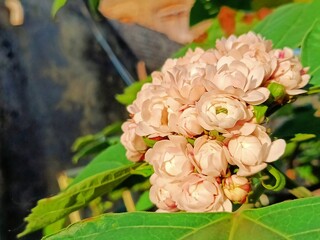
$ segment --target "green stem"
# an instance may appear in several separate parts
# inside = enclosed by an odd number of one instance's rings
[[[258,183],[255,188],[255,189],[252,194],[249,195],[248,201],[249,203],[253,203],[253,204],[257,202],[262,194],[264,193],[265,189],[262,185],[261,183]]]

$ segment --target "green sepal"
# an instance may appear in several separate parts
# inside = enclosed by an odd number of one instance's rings
[[[268,88],[272,97],[274,98],[274,101],[281,101],[285,98],[286,94],[286,90],[284,86],[278,83],[272,82],[268,85]]]
[[[265,115],[268,109],[268,106],[264,105],[256,105],[258,106],[253,106],[254,110],[254,114],[256,119],[256,121],[258,124],[262,123],[265,119]]]

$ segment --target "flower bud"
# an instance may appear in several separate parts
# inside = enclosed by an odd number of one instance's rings
[[[237,175],[231,175],[230,177],[223,179],[222,187],[226,197],[234,203],[238,203],[242,204],[246,202],[247,200],[248,194],[251,190],[250,182],[249,181],[246,177],[242,177]]]

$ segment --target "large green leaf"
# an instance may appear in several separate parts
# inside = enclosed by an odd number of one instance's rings
[[[320,85],[320,31],[320,17],[314,22],[313,26],[309,32],[304,39],[303,43],[302,44],[302,62],[304,66],[309,66],[310,68],[309,72],[312,77],[309,83],[318,86]]]
[[[40,200],[35,208],[33,208],[31,214],[25,219],[28,223],[25,230],[18,236],[23,236],[29,233],[37,230],[57,221],[70,213],[88,205],[89,202],[100,196],[110,192],[117,186],[131,175],[135,168],[141,165],[139,164],[135,164],[127,160],[124,155],[124,149],[122,145],[119,144],[112,146],[98,156],[77,176],[68,188],[57,195],[52,197]]]
[[[261,34],[268,39],[273,39],[274,47],[279,48],[287,46],[288,47],[295,48],[301,46],[303,40],[306,35],[310,30],[310,28],[313,24],[316,19],[320,19],[319,9],[320,9],[320,0],[315,0],[311,3],[295,3],[282,6],[275,10],[272,14],[268,15],[265,19],[255,26],[254,31]]]
[[[60,233],[49,236],[43,239],[49,240],[70,239],[108,239],[125,240],[129,239],[142,240],[147,240],[151,239],[158,240],[194,239],[235,240],[251,240],[261,239],[265,240],[284,239],[301,239],[308,240],[319,239],[320,233],[320,197],[308,198],[284,202],[267,207],[258,209],[253,209],[232,213],[153,213],[141,212],[118,214],[107,214],[94,218],[88,219],[70,226]]]

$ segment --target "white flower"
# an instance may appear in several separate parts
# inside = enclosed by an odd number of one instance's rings
[[[256,127],[251,128],[252,132],[247,132],[246,135],[241,135],[233,138],[228,142],[228,147],[231,157],[228,162],[233,165],[236,165],[240,168],[236,175],[243,176],[251,176],[265,168],[269,162],[272,162],[276,160],[281,157],[284,152],[286,144],[283,139],[279,139],[272,142],[264,127],[259,125],[251,124],[247,124]]]
[[[211,212],[232,211],[232,206],[231,201],[227,199],[223,193],[219,184],[212,178],[207,178],[202,175],[198,174],[192,174],[185,178],[182,184],[182,193],[179,192],[176,196],[177,207],[181,210],[189,212]]]
[[[161,177],[164,177],[176,179],[187,176],[192,172],[194,168],[191,161],[191,155],[189,152],[192,148],[190,144],[188,144],[185,138],[181,136],[169,136],[169,140],[163,140],[156,142],[153,148],[149,149],[145,155],[145,160],[151,164],[154,168],[155,173]]]
[[[228,165],[226,154],[228,152],[224,148],[222,143],[216,140],[210,140],[206,135],[196,139],[194,145],[194,159],[197,170],[201,173],[209,176],[216,177],[222,176],[226,174],[226,172]]]

